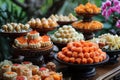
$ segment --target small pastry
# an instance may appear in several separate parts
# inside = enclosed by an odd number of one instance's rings
[[[24,26],[24,30],[28,30],[30,27],[30,25],[29,24],[25,24]]]
[[[42,35],[41,42],[41,47],[45,47],[51,45],[50,37],[46,35],[44,35],[43,37]]]
[[[15,46],[19,47],[20,48],[27,48],[28,46],[27,39],[22,36],[23,37],[16,38],[14,42],[15,42]]]
[[[1,69],[3,73],[6,72],[11,71],[11,66],[9,65],[4,65],[4,67],[3,65]]]
[[[39,70],[39,67],[34,65],[30,65],[29,67],[32,71],[32,74],[35,75],[36,75]]]
[[[21,28],[20,25],[17,25],[15,28],[16,32],[21,32]]]
[[[11,24],[7,24],[8,28],[7,27],[8,31],[9,32],[13,32],[14,29]]]
[[[28,80],[32,77],[32,71],[29,69],[22,69],[22,75],[27,77]]]
[[[2,28],[5,32],[8,32],[8,26],[7,25],[3,25]]]
[[[17,74],[17,73],[9,71],[7,72],[6,72],[3,74],[4,80],[13,80],[15,76],[16,78]]]
[[[32,31],[28,33],[27,34],[27,38],[31,40],[32,39],[38,39],[39,37],[39,33],[35,30],[33,31]]]
[[[36,26],[36,22],[34,18],[32,18],[31,21],[31,26],[34,27]]]
[[[39,40],[35,39],[31,40],[29,42],[29,48],[36,49],[40,48],[41,46],[41,44]]]
[[[38,76],[39,74],[43,80],[44,79],[50,75],[49,73],[49,69],[45,68],[46,67],[41,67],[38,72]]]
[[[11,68],[12,71],[17,73],[18,76],[21,75],[20,68],[20,64],[13,64]]]
[[[49,62],[48,64],[47,62],[46,68],[47,68],[51,71],[55,71],[56,70],[56,66],[55,63],[51,62]]]
[[[36,28],[42,28],[42,24],[40,19],[38,18],[36,18]]]

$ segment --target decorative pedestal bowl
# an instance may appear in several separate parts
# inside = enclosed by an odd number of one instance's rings
[[[76,30],[83,33],[85,40],[87,40],[91,39],[95,36],[94,33],[95,32],[99,31],[100,30],[102,29],[91,30],[87,29],[81,29],[75,28]]]
[[[66,70],[65,74],[66,73],[71,73],[69,74],[73,76],[71,77],[75,77],[72,79],[78,80],[80,80],[75,78],[85,77],[90,77],[95,75],[96,73],[95,67],[99,65],[101,65],[105,63],[109,60],[109,56],[107,55],[106,59],[103,61],[98,63],[88,64],[78,64],[68,63],[61,60],[57,57],[57,53],[54,57],[55,57],[55,60],[62,64],[63,64],[68,67],[65,68],[67,69],[62,69],[62,70]],[[63,71],[63,72],[64,72],[65,71]]]
[[[48,46],[44,48],[34,49],[28,49],[30,48],[22,49],[17,47],[13,45],[12,46],[12,47],[14,51],[13,55],[15,55],[20,56],[20,55],[24,56],[24,61],[30,61],[36,65],[40,65],[38,66],[44,65],[44,62],[48,61],[49,57],[47,56],[52,52],[53,48],[53,45]]]
[[[31,29],[35,30],[39,32],[41,36],[44,35],[48,34],[47,33],[47,32],[52,31],[58,28],[56,27],[52,27],[48,28],[33,28]]]
[[[61,26],[65,25],[69,25],[73,23],[74,22],[76,21],[57,21],[57,23]]]
[[[113,64],[118,62],[118,58],[120,54],[120,50],[112,50],[114,51],[108,50],[102,50],[105,52],[109,55],[109,59],[108,63],[113,63]]]
[[[91,14],[87,13],[77,13],[78,16],[83,16],[83,20],[84,22],[88,22],[92,21],[92,17],[98,15],[100,13],[94,14],[96,13]]]

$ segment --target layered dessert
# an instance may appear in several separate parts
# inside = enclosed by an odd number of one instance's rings
[[[16,38],[14,42],[16,47],[23,48],[27,48],[28,47],[27,38],[26,38],[23,36],[21,37]]]

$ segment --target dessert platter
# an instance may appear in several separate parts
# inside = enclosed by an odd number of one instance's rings
[[[109,62],[110,63],[114,63],[118,62],[118,58],[120,53],[120,43],[119,45],[120,41],[120,37],[117,35],[113,35],[109,33],[105,33],[107,34],[103,34],[101,35],[97,37],[99,38],[94,38],[89,41],[91,41],[97,43],[102,50],[106,52],[109,56],[110,57]]]
[[[85,40],[88,40],[93,38],[94,37],[94,33],[92,33],[100,30],[103,28],[103,24],[102,23],[98,21],[92,20],[92,17],[100,13],[100,8],[99,8],[95,5],[88,2],[89,3],[84,4],[86,5],[81,4],[75,8],[75,11],[77,15],[82,16],[83,16],[83,20],[78,21],[73,23],[72,26],[77,30],[83,32],[83,34],[85,38]]]
[[[92,42],[86,41],[80,40],[82,41],[77,41],[68,43],[66,47],[62,48],[62,51],[60,51],[55,55],[55,59],[59,62],[67,66],[69,67],[67,68],[71,69],[68,71],[71,71],[75,73],[78,72],[82,75],[79,76],[89,77],[95,75],[96,71],[95,73],[95,66],[100,65],[108,61],[109,60],[109,56],[104,52],[100,49],[98,45]]]
[[[32,29],[37,31],[42,34],[39,35],[42,35],[47,34],[48,31],[50,31],[54,30],[59,26],[56,21],[55,21],[50,18],[49,19],[43,18],[42,19],[36,18],[37,19],[32,18],[29,22],[28,20],[28,23],[31,27]]]
[[[78,33],[72,26],[68,25],[65,25],[61,27],[55,32],[53,33],[55,34],[50,34],[51,40],[52,40],[54,45],[57,45],[60,50],[67,45],[67,43],[75,41],[84,40],[84,37],[82,33]]]
[[[56,66],[55,64],[51,62],[47,63],[48,64],[44,67],[40,67],[36,65],[32,65],[34,64],[30,62],[25,61],[27,62],[23,62],[20,64],[14,63],[14,64],[11,62],[6,60],[6,61],[1,62],[0,71],[1,75],[0,76],[0,80],[62,80],[63,78],[63,77],[62,73],[59,73],[55,71]]]
[[[60,15],[54,14],[56,15],[52,14],[49,18],[55,21],[57,21],[57,23],[61,26],[65,25],[69,25],[78,20],[72,13],[69,13],[68,16],[63,16],[62,14]]]
[[[26,35],[30,30],[31,32],[30,25],[28,24],[24,24],[26,25],[19,23],[8,23],[4,25],[3,25],[1,29],[0,30],[0,36],[5,37],[9,37],[12,41],[17,37]]]
[[[53,45],[51,41],[49,36],[45,35],[44,36],[40,36],[38,32],[36,31],[30,31],[26,36],[22,36],[17,38],[14,40],[14,45],[13,43],[12,47],[15,53],[12,54],[15,55],[21,55],[25,57],[25,60],[32,58],[31,60],[29,61],[34,61],[37,59],[32,59],[34,58],[38,58],[38,59],[42,57],[40,56],[43,56],[45,60],[47,56],[48,58],[47,54],[48,55],[52,52],[53,48]],[[37,60],[36,62],[37,65]]]

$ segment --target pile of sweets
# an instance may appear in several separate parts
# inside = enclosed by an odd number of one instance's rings
[[[28,23],[32,28],[38,28],[42,29],[47,28],[53,28],[58,26],[57,22],[49,18],[50,19],[42,18],[41,20],[38,18],[34,19],[33,17]]]
[[[7,23],[7,24],[2,26],[2,31],[5,32],[25,32],[29,30],[30,29],[30,25],[28,24],[24,24],[26,25],[19,23]]]
[[[103,28],[103,24],[101,22],[97,21],[86,22],[82,21],[77,21],[79,22],[75,22],[71,25],[75,28],[78,29],[91,30],[91,31],[98,30]]]
[[[64,26],[58,29],[58,31],[57,31],[51,36],[51,40],[54,42],[62,43],[66,43],[74,41],[79,41],[84,39],[84,37],[82,33],[78,33],[74,28],[71,27],[73,26],[68,25],[64,25]]]
[[[79,20],[71,13],[67,16],[59,15],[55,14],[57,15],[53,15],[53,13],[49,18],[55,21],[61,21],[66,22]]]
[[[103,34],[99,36],[97,37],[99,38],[94,38],[89,41],[91,41],[96,43],[100,45],[98,46],[102,49],[111,50],[119,50],[120,48],[120,37],[117,35],[113,35],[109,33],[105,33],[107,34]]]
[[[95,4],[91,4],[90,2],[86,3],[85,5],[81,4],[75,8],[75,12],[78,14],[96,14],[100,13],[101,9],[96,6]]]
[[[30,31],[30,32],[26,34],[28,35],[24,37],[24,36],[16,38],[14,42],[15,46],[21,48],[31,48],[36,49],[41,48],[52,45],[51,41],[49,36],[45,35],[44,36],[40,36],[38,32],[34,30],[35,31]]]
[[[82,40],[78,42],[72,42],[68,43],[66,47],[62,48],[62,51],[58,52],[57,57],[61,60],[67,63],[82,64],[88,64],[97,63],[101,62],[106,59],[106,53],[101,50],[98,46],[97,44],[87,41],[84,41]]]
[[[8,65],[10,64],[4,65],[0,68],[1,69],[1,73],[3,74],[1,74],[4,80],[62,80],[62,73],[57,73],[54,71],[52,71],[45,67],[40,67],[42,68],[38,67],[40,66],[34,65],[30,62],[26,61],[28,62],[23,62],[20,64],[14,64]]]

